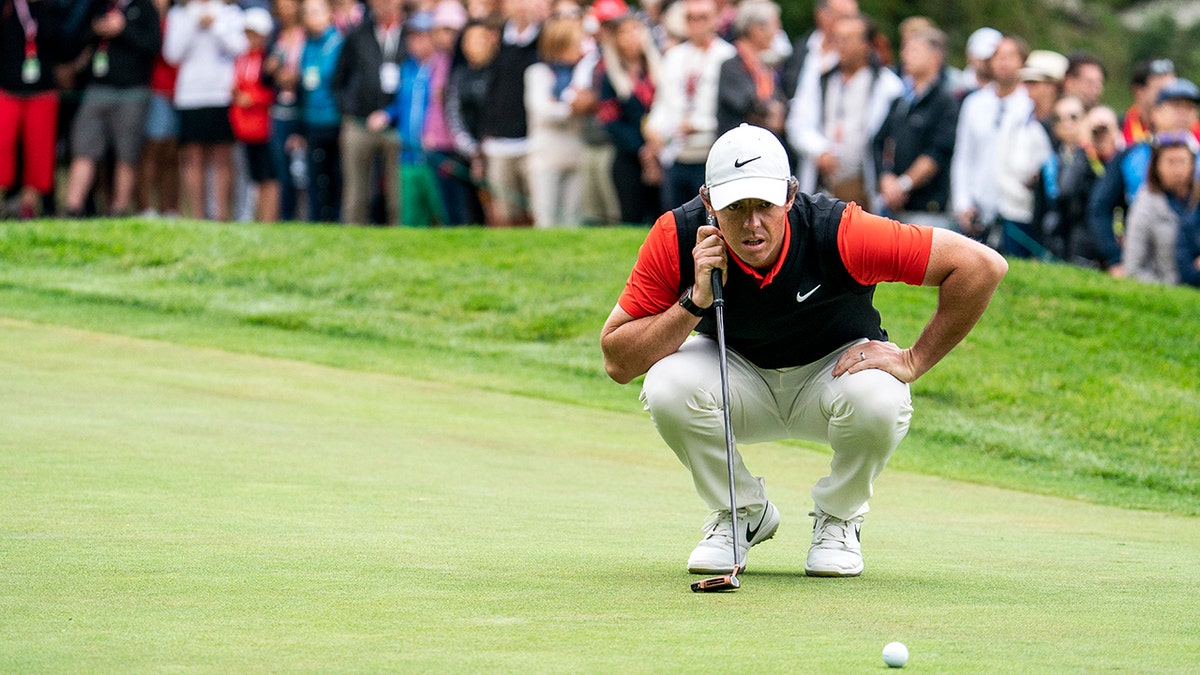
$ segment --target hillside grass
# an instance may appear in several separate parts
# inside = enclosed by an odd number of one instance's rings
[[[251,226],[133,220],[0,223],[0,316],[64,325],[455,384],[617,411],[638,411],[636,386],[619,387],[604,377],[597,339],[600,326],[616,300],[645,232],[639,229],[529,230],[385,230],[293,225]],[[911,430],[892,466],[938,476],[1134,508],[1200,515],[1200,339],[1200,292],[1111,280],[1094,272],[1016,261],[982,322],[962,346],[913,386],[916,412]],[[936,290],[890,285],[879,288],[877,302],[894,342],[910,345],[936,305]]]

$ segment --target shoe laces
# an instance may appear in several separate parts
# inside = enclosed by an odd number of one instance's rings
[[[815,518],[813,544],[818,545],[826,543],[835,543],[843,545],[849,541],[858,541],[857,526],[861,524],[863,517],[857,516],[849,520],[841,519],[817,509],[808,514]]]
[[[705,538],[720,537],[728,541],[732,541],[733,537],[732,520],[731,512],[728,510],[714,510],[710,514],[702,528]]]

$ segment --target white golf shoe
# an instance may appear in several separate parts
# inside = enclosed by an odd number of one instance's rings
[[[848,520],[843,520],[824,512],[819,508],[814,508],[814,512],[808,514],[814,517],[814,526],[812,544],[809,550],[805,568],[807,576],[826,577],[850,577],[860,575],[864,568],[860,542],[860,528],[863,517],[858,516]]]
[[[688,572],[695,574],[730,574],[734,566],[732,520],[730,510],[713,511],[702,530],[706,534],[690,555],[688,561]],[[738,509],[738,536],[739,556],[743,571],[746,567],[748,548],[773,537],[780,523],[780,515],[776,507],[768,501],[762,506],[754,506]]]

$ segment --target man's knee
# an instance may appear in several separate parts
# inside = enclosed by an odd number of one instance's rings
[[[712,368],[700,367],[685,354],[677,353],[658,361],[646,374],[641,393],[641,399],[646,409],[655,418],[671,417],[682,418],[697,411],[719,407],[719,375]]]
[[[871,369],[843,377],[832,406],[833,418],[851,419],[856,428],[884,432],[906,431],[912,414],[910,388],[885,371]]]

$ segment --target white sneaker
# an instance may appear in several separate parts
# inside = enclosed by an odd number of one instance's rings
[[[690,555],[688,561],[688,572],[695,574],[728,574],[732,572],[734,563],[733,550],[732,518],[729,510],[713,511],[702,529],[705,535]],[[745,570],[748,548],[772,538],[777,530],[780,520],[778,509],[768,501],[765,505],[738,509],[739,531],[738,535],[739,555],[743,571]]]
[[[819,508],[814,508],[814,512],[808,514],[815,517],[812,544],[809,550],[804,572],[809,576],[826,577],[848,577],[860,575],[864,568],[860,542],[860,528],[863,517],[858,516],[848,520],[843,520],[824,512]]]

